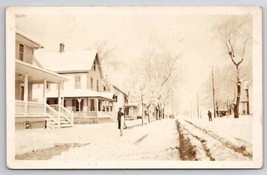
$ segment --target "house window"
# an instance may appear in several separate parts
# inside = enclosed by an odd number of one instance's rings
[[[99,91],[99,80],[97,80],[97,91]]]
[[[91,89],[93,89],[93,78],[91,78]]]
[[[119,98],[115,95],[114,94],[113,98],[115,101],[116,102],[117,102],[117,98]]]
[[[21,95],[20,99],[23,100],[24,100],[24,86],[22,84],[20,87],[20,97]]]
[[[50,84],[47,83],[46,85],[46,89],[49,89],[50,88]]]
[[[81,76],[80,75],[76,75],[75,78],[75,89],[80,89],[81,87]]]
[[[93,68],[95,72],[96,70],[96,61],[94,59]]]
[[[22,61],[23,61],[24,57],[24,45],[20,44],[19,47],[19,60]]]
[[[103,85],[103,90],[106,91],[106,87],[104,86]]]

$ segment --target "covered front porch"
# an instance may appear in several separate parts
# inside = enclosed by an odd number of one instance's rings
[[[113,93],[109,92],[99,92],[88,89],[76,89],[72,90],[65,90],[64,93],[64,100],[63,98],[65,108],[72,111],[74,114],[74,124],[95,123],[107,122],[111,120],[112,120],[113,116]],[[52,92],[48,94],[48,104],[56,108],[57,104],[57,98],[55,97],[56,93]]]
[[[15,88],[15,119],[16,123],[24,123],[26,129],[33,128],[34,122],[42,123],[39,127],[43,127],[45,128],[54,125],[54,127],[61,127],[62,121],[65,120],[65,123],[71,125],[73,124],[73,114],[69,111],[63,107],[62,103],[63,85],[64,81],[68,81],[65,77],[50,71],[41,68],[18,60],[16,60]],[[59,107],[57,111],[46,103],[47,85],[52,83],[58,85],[58,91],[57,95]],[[42,91],[43,91],[42,102],[35,102],[32,93],[33,85],[42,85],[43,87]]]

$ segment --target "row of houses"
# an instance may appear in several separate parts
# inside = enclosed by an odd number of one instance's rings
[[[105,122],[109,120],[115,120],[118,109],[128,103],[128,95],[116,86],[108,83],[103,76],[103,71],[99,59],[97,51],[92,50],[78,51],[65,51],[64,43],[60,43],[58,52],[46,52],[42,51],[43,46],[27,34],[20,31],[16,31],[16,53],[15,66],[16,71],[15,80],[15,106],[16,128],[55,127],[69,127],[76,123],[94,123]]]

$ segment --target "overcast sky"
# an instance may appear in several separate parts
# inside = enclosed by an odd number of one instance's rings
[[[229,17],[221,15],[207,15],[181,14],[177,13],[175,9],[148,9],[144,8],[136,9],[138,8],[120,10],[116,9],[89,9],[77,10],[70,13],[62,13],[58,10],[54,10],[49,13],[40,10],[21,12],[16,19],[16,27],[26,33],[32,36],[44,46],[44,51],[57,51],[61,42],[65,44],[65,50],[82,50],[92,48],[96,42],[106,41],[110,47],[115,48],[113,55],[114,59],[118,60],[126,65],[123,69],[115,74],[119,81],[126,81],[127,77],[127,68],[140,59],[147,49],[165,50],[171,52],[178,53],[182,53],[182,60],[181,64],[183,69],[182,73],[184,77],[183,91],[184,97],[190,99],[189,95],[195,94],[210,75],[211,67],[230,60],[222,54],[222,48],[213,39],[212,27]],[[118,86],[123,86],[123,82],[117,82]]]

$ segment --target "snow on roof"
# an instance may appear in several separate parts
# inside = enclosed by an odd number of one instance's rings
[[[71,71],[79,71],[84,70],[88,71],[91,70],[94,61],[96,57],[97,51],[93,50],[75,51],[70,51],[59,53],[61,52],[45,52],[40,50],[35,52],[35,56],[41,64],[44,67],[49,70],[58,72]]]
[[[83,97],[90,97],[103,98],[111,100],[113,100],[113,93],[111,92],[99,92],[89,89],[70,89],[72,90],[65,89],[62,96],[67,97],[78,97],[76,98]],[[47,98],[51,98],[58,97],[58,93],[56,89],[55,91],[48,92],[46,95]]]
[[[16,34],[17,34],[25,38],[29,41],[31,42],[38,47],[43,48],[45,47],[43,46],[38,42],[34,39],[35,38],[26,33],[18,29],[16,29]]]
[[[118,90],[120,92],[127,97],[129,96],[119,88],[117,86],[113,85],[112,84],[113,88],[114,88]]]

